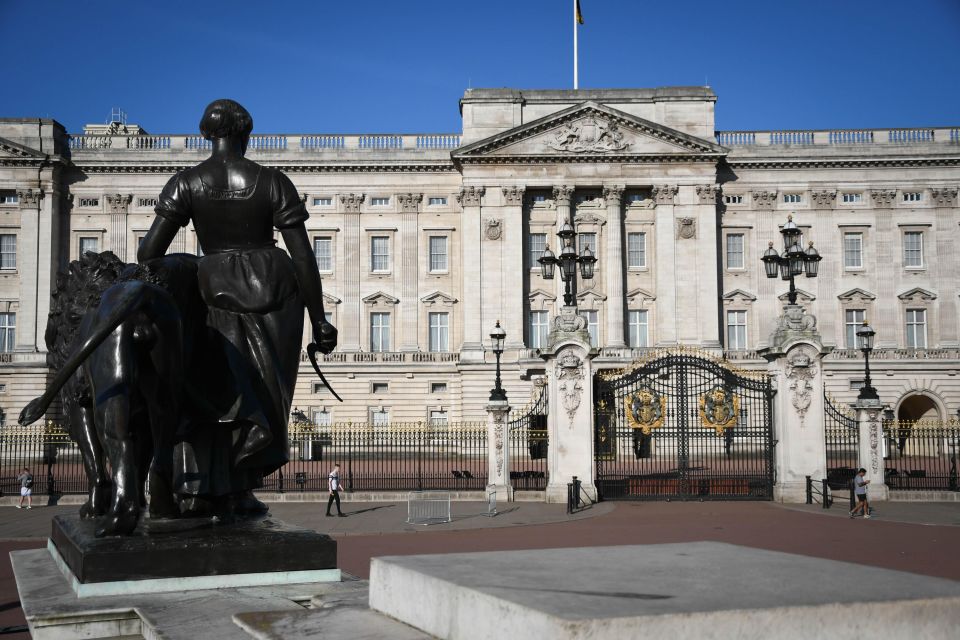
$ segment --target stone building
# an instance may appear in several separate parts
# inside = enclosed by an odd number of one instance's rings
[[[816,315],[825,344],[834,348],[824,361],[825,387],[840,400],[851,401],[863,379],[863,364],[851,335],[866,318],[877,329],[874,376],[881,398],[905,418],[951,416],[960,411],[960,253],[957,249],[960,127],[844,130],[717,132],[714,126],[715,93],[702,86],[655,89],[549,90],[470,89],[461,98],[462,132],[441,134],[254,134],[248,156],[288,173],[305,200],[329,315],[340,332],[340,347],[325,360],[329,379],[346,401],[336,402],[304,361],[294,404],[318,422],[481,420],[493,377],[493,356],[485,346],[497,319],[508,332],[503,380],[513,405],[524,405],[544,364],[537,353],[563,300],[562,282],[543,280],[536,259],[547,245],[556,250],[558,226],[572,217],[581,242],[598,257],[595,279],[577,282],[576,301],[598,351],[595,367],[624,366],[654,346],[695,345],[725,355],[747,369],[767,366],[757,352],[767,345],[785,296],[785,282],[765,278],[760,257],[790,214],[823,256],[818,279],[800,279],[800,302]],[[204,159],[210,145],[196,134],[152,134],[120,120],[70,135],[56,120],[2,118],[0,125],[0,405],[9,423],[47,380],[43,340],[50,290],[57,270],[84,251],[112,251],[130,262],[150,225],[158,194],[171,175]],[[179,234],[170,251],[200,252],[190,227]]]

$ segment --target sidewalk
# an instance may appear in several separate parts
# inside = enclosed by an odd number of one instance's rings
[[[943,503],[915,502],[887,502],[871,501],[872,518],[888,522],[892,522],[931,525],[960,526],[960,503],[953,502]],[[811,505],[801,504],[783,504],[777,505],[783,508],[827,516],[848,518],[849,502],[837,500],[830,509],[824,509],[818,504]]]

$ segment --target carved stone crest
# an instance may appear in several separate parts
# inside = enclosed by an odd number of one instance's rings
[[[682,239],[691,239],[696,237],[696,218],[688,217],[677,218],[677,238]]]
[[[581,402],[583,386],[582,385],[583,375],[581,359],[570,351],[566,351],[558,358],[557,370],[558,390],[562,405],[568,416],[570,430],[574,425],[574,419]]]
[[[722,435],[725,429],[734,427],[738,421],[739,411],[739,398],[730,390],[718,384],[702,395],[699,402],[701,421],[705,427],[714,428],[718,435]]]
[[[896,190],[871,190],[870,193],[874,203],[874,206],[878,208],[888,208],[892,206],[896,199]]]
[[[494,429],[494,438],[495,462],[497,473],[497,480],[503,477],[504,458],[504,433],[507,411],[493,411]]]
[[[573,312],[572,308],[564,307],[559,315],[554,318],[554,326],[555,330],[563,332],[575,332],[584,330],[587,325],[587,321],[581,316]],[[568,309],[572,309],[566,313],[563,312]]]
[[[815,356],[808,348],[798,347],[789,353],[786,360],[785,373],[788,380],[788,387],[791,392],[791,403],[798,415],[803,426],[806,413],[812,402],[813,386],[811,382],[817,373],[817,362]]]
[[[631,428],[641,430],[645,435],[649,435],[652,429],[660,428],[663,424],[666,412],[666,399],[645,383],[637,392],[625,398],[625,411],[627,421]]]
[[[870,466],[873,474],[880,474],[881,470],[880,463],[880,436],[881,426],[879,423],[879,409],[867,409],[867,419],[869,427]]]
[[[604,118],[596,117],[592,115],[578,121],[565,123],[552,139],[546,140],[546,146],[557,151],[576,153],[607,153],[626,149],[631,143],[625,142],[617,124]]]
[[[774,207],[777,201],[777,191],[761,191],[752,191],[752,197],[755,208],[766,209],[770,209]]]
[[[836,200],[837,192],[828,190],[811,191],[811,200],[816,207],[821,208],[831,208],[834,204]]]
[[[485,220],[485,237],[489,240],[495,241],[500,239],[502,235],[502,220],[494,218],[489,218]]]
[[[938,206],[955,206],[958,193],[958,189],[954,188],[936,188],[931,190],[931,195]]]

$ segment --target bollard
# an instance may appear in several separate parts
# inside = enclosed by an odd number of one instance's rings
[[[810,475],[805,476],[806,482],[806,504],[813,504],[812,479]]]
[[[856,501],[854,483],[851,479],[849,486],[849,510],[852,511],[856,506]]]
[[[832,505],[832,499],[830,496],[828,483],[826,479],[821,480],[822,485],[821,489],[823,497],[822,508],[829,509]]]

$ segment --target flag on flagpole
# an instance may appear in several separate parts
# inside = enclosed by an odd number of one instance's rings
[[[575,10],[576,20],[578,24],[584,24],[584,22],[580,6],[579,0],[575,0]]]

